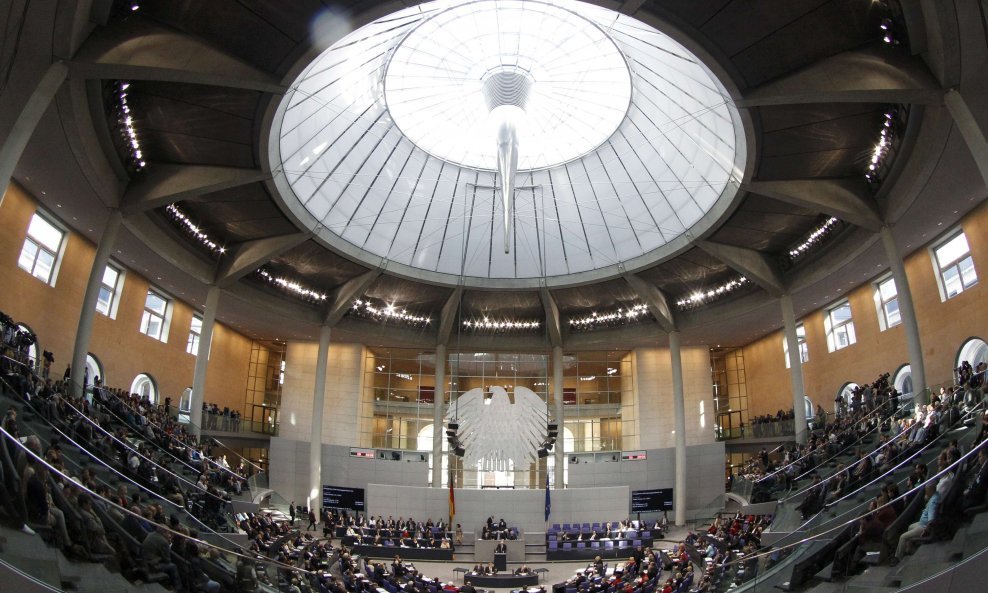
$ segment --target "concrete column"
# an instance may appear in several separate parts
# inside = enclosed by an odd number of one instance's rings
[[[675,525],[680,526],[686,525],[686,503],[687,499],[686,474],[687,465],[686,458],[686,432],[684,387],[681,354],[680,334],[678,329],[668,333],[671,364],[675,425],[675,466],[674,499]]]
[[[794,431],[796,443],[805,444],[807,440],[807,423],[804,397],[805,393],[796,327],[795,315],[791,295],[784,293],[780,300],[784,325],[784,333],[788,351],[794,415]]]
[[[966,143],[977,166],[986,184],[988,184],[988,140],[962,95],[957,89],[950,89],[944,96],[944,103]]]
[[[19,109],[19,113],[10,128],[8,133],[0,146],[0,188],[6,188],[18,162],[37,125],[60,87],[66,78],[68,71],[67,65],[61,61],[50,65],[23,104],[5,107]],[[4,197],[0,193],[0,205]],[[11,96],[16,93],[6,93]],[[0,100],[0,106],[5,102]]]
[[[121,212],[117,209],[112,209],[102,232],[92,265],[83,300],[78,324],[72,359],[71,386],[72,394],[78,397],[82,395],[86,364],[86,360],[96,312],[96,307],[105,269],[113,249],[122,219]],[[95,377],[90,377],[91,382]]]
[[[442,444],[445,438],[444,415],[445,408],[446,360],[446,347],[442,343],[436,346],[435,359],[434,415],[432,462],[432,488],[442,488]]]
[[[190,408],[190,422],[192,433],[198,436],[201,432],[202,418],[202,407],[205,400],[205,390],[212,336],[221,290],[217,285],[211,285],[207,293],[203,315],[202,326],[196,354]]]
[[[322,325],[320,333],[313,397],[313,404],[311,424],[310,449],[310,468],[309,490],[307,494],[306,505],[311,509],[319,509],[321,504],[321,490],[322,486],[321,465],[322,459],[321,455],[323,420],[329,345],[330,345],[331,329],[330,325]],[[322,513],[317,513],[318,517]]]
[[[900,252],[889,227],[883,226],[880,232],[896,288],[901,321],[905,334],[916,403],[926,405],[929,401],[929,395],[926,388],[925,369],[921,340],[909,283]]]
[[[552,352],[553,385],[554,403],[554,412],[553,416],[558,428],[557,442],[554,446],[554,462],[555,466],[554,489],[564,489],[564,465],[566,461],[564,447],[564,438],[563,433],[564,421],[563,386],[563,354],[561,346],[555,346]]]

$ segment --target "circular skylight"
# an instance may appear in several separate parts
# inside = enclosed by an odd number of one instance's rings
[[[432,156],[466,167],[491,170],[497,169],[493,109],[504,104],[517,105],[525,116],[519,127],[518,169],[522,171],[559,165],[592,151],[614,133],[625,116],[631,97],[631,75],[619,49],[597,24],[564,7],[533,1],[481,0],[446,9],[420,23],[401,40],[388,61],[384,77],[384,96],[389,113],[406,137]]]
[[[269,156],[276,186],[293,215],[336,251],[393,273],[443,283],[490,287],[560,286],[605,278],[654,263],[683,249],[722,217],[736,196],[747,162],[744,125],[725,87],[691,51],[653,26],[611,10],[571,0],[436,0],[384,16],[343,37],[304,68],[279,105],[273,119]]]

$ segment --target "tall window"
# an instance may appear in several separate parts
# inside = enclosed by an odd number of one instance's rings
[[[879,315],[880,326],[883,331],[900,324],[902,320],[898,302],[897,289],[894,279],[890,277],[876,284],[875,289],[875,300]]]
[[[100,385],[106,385],[106,379],[102,365],[92,353],[88,353],[86,359],[86,375],[88,379],[87,385],[96,385],[96,378],[99,377],[100,381]]]
[[[121,270],[112,265],[108,264],[105,268],[97,301],[97,311],[109,317],[115,317],[117,308],[117,298],[122,278]]]
[[[831,352],[842,349],[855,343],[856,339],[851,310],[849,302],[845,301],[828,310],[825,322],[825,328],[827,337],[828,349]]]
[[[202,329],[203,319],[198,315],[193,315],[187,343],[187,353],[194,355],[197,355]]]
[[[798,346],[799,350],[800,362],[804,363],[808,362],[808,349],[804,325],[801,323],[796,326],[796,333]],[[783,348],[786,368],[790,368],[790,364],[788,342],[783,335]]]
[[[19,267],[46,283],[54,285],[56,265],[65,234],[50,222],[36,212],[32,217],[27,234],[18,262]]]
[[[150,288],[147,294],[146,301],[141,323],[140,331],[148,336],[161,341],[166,341],[167,336],[166,331],[166,318],[169,304],[169,300],[154,290]]]
[[[966,236],[963,232],[960,232],[934,249],[934,256],[938,270],[943,300],[952,298],[977,283],[977,277]]]

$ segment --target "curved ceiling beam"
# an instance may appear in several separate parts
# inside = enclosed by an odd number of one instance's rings
[[[634,274],[626,273],[623,277],[629,285],[647,305],[650,311],[664,332],[668,332],[676,330],[676,323],[665,296],[657,287]]]
[[[254,90],[282,95],[287,89],[275,77],[248,64],[236,57],[224,52],[196,37],[161,26],[146,19],[135,16],[124,21],[118,21],[97,30],[82,45],[70,64],[72,76],[105,79],[136,80],[150,80],[209,85]]]
[[[381,274],[382,269],[372,269],[346,282],[334,291],[330,301],[325,309],[323,323],[332,327],[339,323],[351,306],[354,300],[362,295]]]
[[[772,297],[777,297],[784,293],[786,286],[781,272],[772,260],[761,252],[750,249],[704,241],[698,241],[695,245],[704,251],[745,276],[766,290]]]
[[[956,89],[952,89],[946,94],[944,103],[966,143],[986,185],[988,185],[988,141],[985,134],[961,93]]]
[[[463,288],[461,284],[455,288],[445,302],[441,311],[440,318],[439,331],[437,341],[438,346],[447,344],[456,320],[463,292]]]
[[[156,253],[174,267],[188,274],[202,283],[208,285],[213,282],[215,265],[198,257],[185,245],[178,241],[160,226],[150,219],[147,213],[137,213],[123,218],[124,225],[132,234],[146,245],[152,247]]]
[[[873,47],[841,53],[814,63],[796,72],[747,91],[738,103],[741,108],[774,105],[837,102],[894,103],[916,103],[935,104],[940,102],[944,92],[921,58],[881,47]]]
[[[228,297],[234,298],[257,310],[254,316],[270,319],[269,318],[295,320],[310,325],[318,335],[318,327],[322,319],[321,313],[315,308],[307,306],[287,306],[285,297],[251,283],[239,282],[232,285],[223,291],[224,300]],[[264,337],[277,337],[278,334],[273,333]]]
[[[241,278],[256,270],[259,266],[309,239],[311,235],[307,233],[294,233],[294,234],[275,236],[241,243],[237,245],[222,259],[217,267],[214,283],[223,288],[227,288]]]
[[[179,165],[159,163],[154,164],[137,175],[128,187],[121,201],[121,209],[126,214],[149,210],[209,193],[270,179],[270,174],[257,169],[194,165]]]
[[[542,286],[539,291],[539,295],[545,311],[545,322],[550,342],[553,347],[562,347],[562,337],[560,315],[558,307],[548,288]]]
[[[882,220],[875,202],[871,196],[864,181],[852,178],[845,179],[800,179],[769,181],[754,181],[741,187],[747,191],[830,215],[860,227],[875,231],[879,230],[882,224]]]

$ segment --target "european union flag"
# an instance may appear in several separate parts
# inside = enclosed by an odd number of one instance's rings
[[[545,501],[545,520],[547,523],[550,516],[551,508],[551,501],[549,481],[549,475],[547,470],[546,478]]]

